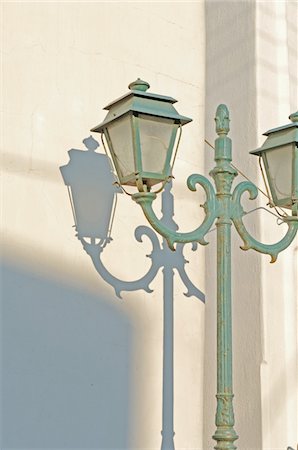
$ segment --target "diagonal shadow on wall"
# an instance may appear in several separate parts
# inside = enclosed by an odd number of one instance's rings
[[[134,334],[132,320],[113,304],[103,290],[97,294],[42,274],[35,268],[7,257],[1,266],[2,326],[2,357],[1,396],[2,424],[1,449],[52,449],[129,449],[131,422],[131,386]]]

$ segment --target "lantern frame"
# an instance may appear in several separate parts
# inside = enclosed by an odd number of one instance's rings
[[[272,206],[276,206],[288,209],[292,209],[293,213],[297,216],[298,198],[298,111],[289,116],[293,123],[269,130],[264,134],[267,138],[261,147],[249,153],[259,156],[263,163],[266,172],[266,176],[270,190],[270,195]],[[276,194],[276,189],[271,170],[271,165],[268,159],[268,152],[273,152],[276,150],[282,150],[287,151],[291,151],[291,165],[290,167],[291,173],[289,174],[291,178],[290,196],[286,196],[282,198]]]
[[[146,92],[150,85],[146,82],[139,79],[129,85],[130,92],[107,105],[104,109],[109,111],[107,115],[102,123],[90,130],[93,132],[99,132],[102,136],[103,145],[105,144],[103,138],[105,138],[119,181],[119,185],[137,186],[139,191],[150,191],[151,187],[158,183],[168,181],[171,176],[172,168],[180,139],[181,131],[181,127],[193,119],[180,115],[172,105],[177,101],[171,97]],[[142,139],[141,120],[147,120],[154,122],[163,122],[172,126],[172,130],[169,134],[165,156],[163,162],[163,166],[157,171],[148,171],[144,165],[144,155],[141,141]],[[129,130],[132,147],[130,150],[133,154],[133,158],[129,158],[133,163],[134,168],[129,174],[123,174],[118,159],[117,152],[109,127],[119,122],[129,116]],[[180,134],[177,139],[178,130],[180,129]],[[175,142],[177,146],[174,151]]]

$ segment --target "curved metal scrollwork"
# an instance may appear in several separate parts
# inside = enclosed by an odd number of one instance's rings
[[[193,174],[188,178],[187,183],[189,189],[196,192],[196,185],[198,184],[202,186],[206,194],[206,203],[203,205],[206,215],[201,225],[192,232],[181,233],[170,229],[159,220],[155,214],[152,207],[152,203],[155,199],[156,195],[152,193],[138,193],[133,195],[132,198],[139,204],[140,204],[146,217],[153,228],[166,239],[169,246],[174,251],[174,243],[181,243],[198,242],[203,245],[207,245],[209,243],[205,241],[205,236],[212,226],[217,216],[218,208],[215,192],[213,186],[207,178],[201,175]]]
[[[285,220],[288,226],[287,234],[278,242],[274,244],[264,244],[258,241],[250,235],[245,226],[242,219],[245,214],[241,204],[241,197],[244,192],[248,192],[250,200],[254,200],[258,194],[258,189],[254,184],[248,181],[244,181],[237,185],[234,190],[232,197],[232,219],[237,231],[244,243],[240,248],[244,250],[253,249],[261,253],[267,254],[271,256],[271,263],[275,262],[279,253],[288,247],[295,237],[298,227],[298,220]]]

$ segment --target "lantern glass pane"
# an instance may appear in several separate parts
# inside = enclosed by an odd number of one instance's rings
[[[109,124],[107,128],[110,139],[112,143],[112,149],[110,149],[111,153],[113,154],[117,173],[120,179],[129,175],[135,172],[135,167],[133,145],[132,136],[131,117],[127,115]]]
[[[140,114],[139,119],[140,143],[142,155],[142,168],[144,172],[151,172],[161,174],[165,168],[167,153],[170,147],[173,128],[177,130],[178,126],[175,124],[173,119],[169,119],[144,115]]]
[[[283,200],[281,199],[291,198],[292,194],[292,155],[293,145],[289,144],[270,150],[266,151],[266,156],[268,167],[268,174],[269,182],[274,191],[277,200]]]

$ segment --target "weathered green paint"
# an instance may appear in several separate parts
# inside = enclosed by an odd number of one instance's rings
[[[217,442],[215,450],[236,450],[235,441],[238,437],[234,429],[232,362],[232,328],[231,293],[231,226],[233,222],[236,229],[245,244],[241,248],[245,250],[252,249],[271,256],[272,262],[276,260],[279,253],[290,245],[298,231],[298,218],[294,215],[285,220],[288,226],[288,230],[285,236],[276,244],[268,245],[260,243],[249,234],[242,220],[244,213],[240,202],[242,194],[247,191],[252,199],[256,198],[258,192],[256,186],[249,182],[242,182],[232,191],[232,184],[237,173],[231,164],[232,156],[231,141],[227,136],[229,129],[229,114],[226,105],[219,105],[216,112],[216,129],[218,136],[215,142],[215,157],[216,165],[210,173],[215,182],[216,192],[208,179],[200,175],[191,175],[188,179],[188,186],[190,190],[196,190],[196,184],[200,184],[206,192],[206,202],[204,206],[206,216],[203,222],[196,230],[186,233],[177,232],[166,227],[156,216],[152,207],[152,203],[157,194],[140,192],[132,196],[133,200],[140,204],[147,219],[154,229],[166,239],[170,248],[174,250],[174,243],[198,242],[204,245],[207,244],[205,237],[215,221],[217,229],[217,391],[216,430],[213,437]]]
[[[239,183],[234,190],[232,198],[232,219],[235,226],[244,243],[241,247],[244,250],[253,249],[261,253],[271,255],[271,262],[275,262],[279,253],[287,248],[291,243],[295,237],[298,227],[298,219],[293,215],[282,219],[287,223],[288,227],[287,233],[285,235],[280,241],[274,244],[263,244],[252,237],[243,223],[242,218],[245,214],[240,202],[242,194],[246,191],[248,192],[252,200],[257,197],[258,191],[255,185],[250,182],[247,181]]]
[[[171,97],[156,94],[144,91],[144,87],[148,86],[146,90],[150,87],[148,83],[139,79],[129,85],[130,92],[112,102],[104,108],[108,113],[103,122],[91,129],[94,132],[102,132],[107,126],[109,124],[126,114],[149,114],[147,115],[173,119],[183,125],[192,121],[192,119],[179,114],[173,105],[178,101]]]
[[[216,166],[210,173],[214,180],[217,190],[217,197],[219,214],[216,222],[217,232],[217,407],[215,420],[217,428],[213,437],[217,442],[216,449],[227,449],[231,450],[236,449],[234,442],[238,437],[234,429],[233,394],[232,365],[232,317],[231,294],[231,189],[233,181],[238,172],[230,165],[232,157],[231,141],[227,136],[229,129],[229,114],[226,105],[219,105],[216,112],[216,130],[219,136],[215,142],[215,156]]]
[[[296,143],[293,154],[293,170],[292,191],[292,195],[293,203],[292,212],[293,216],[298,216],[298,142],[296,142]],[[294,123],[298,123],[298,110],[297,112],[291,115],[290,118]]]
[[[203,176],[195,174],[189,177],[187,182],[189,190],[196,191],[196,184],[200,184],[205,191],[207,200],[204,206],[206,215],[202,224],[194,231],[187,233],[182,233],[172,230],[167,227],[158,219],[153,210],[152,203],[156,198],[156,193],[147,193],[139,192],[131,196],[133,200],[140,204],[146,217],[153,228],[167,240],[169,246],[173,251],[175,242],[183,243],[194,242],[196,241],[203,245],[207,244],[204,238],[213,224],[217,216],[217,205],[215,192],[213,187],[209,180]]]

